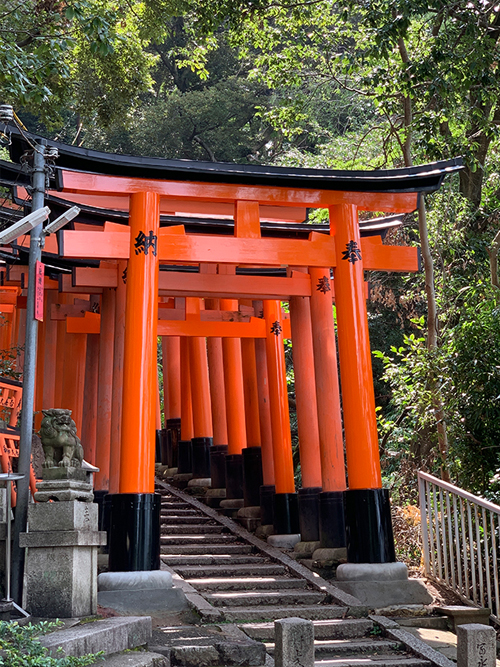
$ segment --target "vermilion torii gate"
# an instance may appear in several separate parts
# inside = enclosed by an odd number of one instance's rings
[[[321,489],[321,527],[324,546],[342,546],[346,535],[350,562],[389,562],[395,560],[387,490],[382,490],[365,297],[364,270],[408,271],[417,269],[416,249],[384,246],[379,237],[360,238],[358,210],[404,213],[416,210],[419,194],[437,189],[445,175],[460,166],[454,161],[401,170],[370,172],[339,172],[124,158],[59,146],[63,165],[57,170],[59,196],[70,202],[130,211],[128,229],[77,229],[59,233],[59,256],[68,259],[88,259],[127,265],[124,336],[121,435],[116,489],[112,496],[112,528],[110,536],[110,565],[116,569],[153,569],[159,565],[158,521],[160,500],[154,493],[154,450],[157,404],[156,335],[180,337],[181,401],[181,426],[183,442],[197,441],[195,458],[205,461],[215,432],[215,411],[210,409],[210,393],[218,367],[208,373],[206,339],[221,340],[225,390],[227,444],[230,458],[263,443],[262,432],[252,440],[252,427],[261,415],[245,402],[244,377],[255,388],[252,372],[258,373],[262,347],[241,345],[243,340],[265,340],[272,457],[263,454],[263,484],[275,483],[274,522],[277,532],[298,533],[298,504],[294,484],[283,346],[284,328],[280,300],[289,300],[295,371],[301,459],[305,489]],[[292,211],[307,208],[329,208],[330,235],[311,233],[308,239],[262,237],[260,219],[290,219]],[[200,212],[234,214],[234,235],[186,233],[185,226],[160,228],[160,212]],[[225,299],[262,301],[263,317],[235,323],[206,317],[211,310],[236,312],[239,306]],[[158,296],[185,297],[184,319],[158,319]],[[275,278],[235,275],[235,267],[287,267],[288,277]],[[120,280],[118,267],[113,278],[108,268],[74,270],[75,289],[84,288],[91,271],[108,272],[107,280]],[[200,273],[159,272],[160,265],[196,265]],[[341,408],[332,302],[333,287],[335,295],[342,404]],[[204,310],[199,299],[221,300],[218,308]],[[104,286],[104,272],[91,278]],[[107,458],[117,460],[115,450]]]

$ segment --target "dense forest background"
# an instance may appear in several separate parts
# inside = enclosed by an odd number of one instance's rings
[[[500,296],[496,257],[500,243],[499,69],[500,7],[489,0],[153,0],[1,0],[0,5],[0,103],[12,103],[25,127],[72,144],[109,151],[174,158],[352,169],[370,169],[408,166],[462,155],[466,169],[446,181],[440,192],[428,197],[417,213],[406,216],[402,227],[389,235],[385,242],[421,245],[425,271],[412,276],[372,273],[369,312],[384,480],[404,502],[415,498],[415,469],[424,468],[495,500],[500,501]],[[289,365],[290,396],[293,409],[293,367]],[[311,215],[312,222],[326,218],[326,210]]]

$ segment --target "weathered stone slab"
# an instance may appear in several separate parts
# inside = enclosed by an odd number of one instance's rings
[[[373,608],[378,608],[391,605],[412,604],[428,604],[432,603],[433,599],[423,581],[418,579],[409,579],[405,580],[385,581],[335,581],[336,587],[358,599],[363,605]]]
[[[97,525],[98,515],[98,505],[95,503],[76,501],[65,501],[56,503],[35,503],[29,506],[29,522],[30,532],[47,531],[94,530]]]
[[[20,534],[20,546],[34,549],[48,547],[66,547],[73,546],[96,547],[106,545],[107,539],[107,534],[103,531],[89,531],[75,530],[61,531],[58,530],[54,531],[37,531]]]
[[[496,633],[493,627],[477,623],[472,624],[462,624],[457,627],[457,667],[495,667],[496,663]]]
[[[64,655],[70,655],[78,657],[88,653],[95,653],[102,651],[107,655],[142,646],[148,643],[152,634],[152,624],[151,617],[145,616],[141,617],[119,617],[97,621],[54,632],[41,638],[41,642],[49,651],[50,655],[56,655],[59,647]]]
[[[279,534],[269,535],[267,539],[268,544],[275,548],[289,550],[293,550],[296,544],[300,543],[300,534],[293,534],[287,535]]]
[[[336,572],[337,581],[396,581],[408,579],[408,570],[406,564],[401,562],[394,562],[392,563],[346,563],[339,565]]]
[[[96,662],[91,667],[170,667],[170,662],[169,658],[157,653],[146,651],[135,651],[130,653],[121,653],[110,656],[103,660],[100,659]]]
[[[314,667],[315,656],[314,645],[314,625],[311,621],[293,617],[275,621],[275,645],[274,658],[276,667]]]
[[[454,631],[456,631],[459,625],[468,624],[482,624],[489,625],[489,618],[492,611],[488,608],[482,608],[470,607],[462,605],[448,605],[450,606],[439,607],[435,610],[439,613],[449,617],[452,622]]]
[[[38,482],[37,487],[37,492],[33,495],[36,501],[45,503],[51,500],[62,501],[74,501],[74,500],[92,503],[94,498],[93,495],[92,485],[82,481],[67,479],[56,479],[54,480]]]
[[[129,590],[168,589],[173,587],[172,574],[167,571],[156,570],[156,571],[113,572],[107,572],[101,573],[98,577],[98,587],[99,591]]]

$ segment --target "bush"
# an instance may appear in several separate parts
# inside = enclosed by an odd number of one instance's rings
[[[93,664],[101,654],[90,654],[82,657],[64,656],[56,657],[48,655],[48,651],[39,641],[39,637],[60,627],[63,623],[57,622],[42,622],[35,625],[29,624],[21,626],[16,622],[10,622],[0,621],[0,665],[7,667],[83,667]]]

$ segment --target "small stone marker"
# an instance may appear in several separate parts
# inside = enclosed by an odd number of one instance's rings
[[[463,624],[456,627],[457,635],[457,667],[495,667],[496,663],[496,634],[494,628],[481,624]]]
[[[314,626],[312,621],[293,617],[275,621],[275,667],[314,667],[315,656],[314,647]]]

